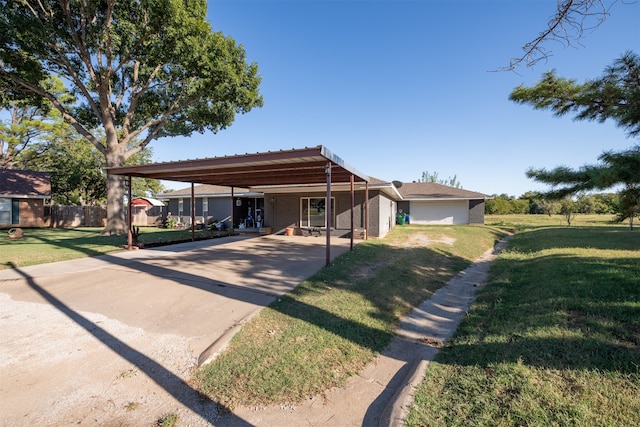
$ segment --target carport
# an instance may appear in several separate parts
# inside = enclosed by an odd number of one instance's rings
[[[355,183],[365,183],[365,236],[368,235],[369,212],[368,205],[368,184],[371,178],[359,172],[325,147],[321,145],[316,147],[239,155],[159,163],[144,165],[109,168],[108,174],[126,176],[128,180],[129,219],[128,223],[128,246],[132,249],[131,199],[131,177],[138,177],[191,183],[191,222],[192,240],[195,240],[195,203],[194,184],[210,184],[231,187],[232,201],[234,188],[251,188],[255,186],[278,186],[289,185],[326,184],[327,211],[331,213],[331,183],[350,183],[351,205],[351,249],[353,251]],[[326,215],[326,265],[330,262],[332,215]]]

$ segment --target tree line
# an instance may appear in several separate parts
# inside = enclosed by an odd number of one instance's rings
[[[492,198],[485,201],[485,213],[498,215],[515,214],[544,214],[548,215],[563,214],[569,209],[574,213],[585,214],[607,214],[618,215],[622,212],[620,195],[616,193],[581,194],[574,198],[552,199],[547,198],[544,193],[538,192],[528,192],[517,198],[504,194],[494,194]]]

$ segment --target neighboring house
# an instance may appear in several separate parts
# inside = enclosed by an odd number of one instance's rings
[[[0,169],[0,227],[6,228],[13,227],[43,227],[47,226],[45,218],[45,204],[51,199],[51,186],[49,173],[18,170]]]
[[[410,183],[403,183],[397,188],[402,198],[398,203],[398,208],[410,216],[410,222],[414,224],[423,224],[427,225],[438,224],[484,224],[485,198],[489,197],[484,194],[453,187],[430,182],[414,182]]]

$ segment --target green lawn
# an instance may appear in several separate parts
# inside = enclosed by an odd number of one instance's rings
[[[4,229],[0,234],[0,269],[5,269],[99,255],[122,251],[122,247],[127,241],[127,236],[105,236],[101,235],[102,228],[75,228],[71,229],[51,228],[26,228],[22,239],[9,239],[8,235]],[[170,230],[153,227],[141,227],[140,240],[146,242],[155,242],[180,240],[191,237],[191,232],[183,230]]]
[[[358,372],[390,343],[400,318],[409,312],[503,237],[505,233],[498,228],[471,226],[410,226],[397,227],[384,239],[367,241],[356,246],[354,251],[340,256],[329,266],[299,285],[294,291],[279,299],[246,324],[220,357],[197,372],[197,383],[203,392],[227,407],[301,402],[332,387],[343,385],[348,378]]]
[[[629,231],[624,227],[529,227],[514,236],[507,250],[500,255],[492,268],[488,285],[483,289],[453,338],[428,368],[427,375],[418,392],[408,420],[407,426],[630,426],[640,425],[640,231]]]

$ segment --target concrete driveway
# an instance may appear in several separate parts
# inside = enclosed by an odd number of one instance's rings
[[[178,413],[184,425],[214,425],[219,409],[215,403],[202,398],[187,381],[196,365],[219,350],[241,324],[275,299],[323,267],[325,263],[325,237],[271,236],[258,237],[238,236],[36,266],[0,272],[0,425],[150,425],[165,413]],[[349,250],[349,240],[333,238],[332,258]]]

